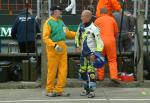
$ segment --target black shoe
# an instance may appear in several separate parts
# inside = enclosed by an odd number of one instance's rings
[[[51,97],[56,97],[57,96],[56,93],[51,92],[49,93],[45,93],[46,96]]]
[[[57,96],[67,97],[71,95],[70,93],[62,92],[59,92],[55,93],[56,95]]]
[[[95,96],[95,92],[91,92],[86,96],[89,98],[94,98]]]
[[[96,79],[96,81],[104,81],[104,79],[99,80],[101,79]]]
[[[120,82],[118,79],[111,79],[111,80],[114,84],[118,84],[119,86]]]

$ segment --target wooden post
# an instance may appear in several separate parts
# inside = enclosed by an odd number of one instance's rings
[[[42,86],[45,86],[46,82],[47,74],[47,59],[45,47],[45,45],[42,41],[42,47],[41,62],[41,74]],[[40,2],[41,6],[41,12],[39,13],[41,13],[42,27],[41,27],[43,31],[43,25],[46,20],[48,17],[48,0],[42,0],[44,1]],[[42,34],[41,35],[42,37]]]
[[[144,18],[144,0],[138,0],[138,5],[137,16],[137,20],[138,30],[139,40],[141,48],[141,52],[137,54],[139,55],[137,56],[140,56],[140,60],[137,66],[137,81],[138,81],[140,85],[144,82],[143,75],[143,32]]]

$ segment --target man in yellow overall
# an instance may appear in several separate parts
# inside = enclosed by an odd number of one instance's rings
[[[61,10],[60,6],[53,6],[51,9],[51,15],[46,21],[43,28],[43,41],[46,45],[46,49],[48,62],[47,61],[48,68],[47,77],[46,92],[46,96],[54,97],[59,96],[68,96],[69,94],[70,93],[65,93],[63,89],[66,83],[67,75],[67,47],[65,42],[66,38],[74,38],[76,33],[74,32],[69,31],[62,20],[60,18],[61,14]],[[54,84],[56,76],[57,74],[58,76],[56,85]]]

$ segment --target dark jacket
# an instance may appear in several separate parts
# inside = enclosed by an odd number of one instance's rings
[[[28,27],[27,38],[26,35],[26,12],[22,12],[24,13],[19,14],[15,21],[11,31],[11,35],[13,39],[17,39],[17,40],[19,43],[29,41],[35,41],[35,34],[40,32],[40,28],[39,25],[35,19],[36,18],[28,13]]]
[[[130,32],[134,30],[135,22],[134,23],[134,18],[133,17],[125,16],[124,14],[122,24],[122,32]],[[115,12],[114,14],[113,12],[113,15],[118,25],[120,31],[120,29],[121,15],[119,12]]]

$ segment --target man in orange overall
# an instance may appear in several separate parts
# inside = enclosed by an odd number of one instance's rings
[[[108,9],[108,14],[112,16],[112,12],[115,11],[121,12],[122,10],[120,5],[118,1],[119,0],[98,0],[98,2],[96,12],[96,18],[100,17],[101,13],[100,15],[100,10],[105,7],[106,8]]]
[[[104,49],[102,53],[105,56],[107,56],[109,67],[110,73],[110,77],[113,82],[118,83],[119,83],[118,78],[117,62],[116,61],[117,56],[116,53],[116,40],[118,32],[118,27],[116,22],[114,18],[108,15],[108,12],[106,8],[102,8],[101,11],[101,15],[97,20],[96,18],[95,24],[100,30],[101,37],[103,42],[104,42]],[[104,78],[104,67],[100,69],[97,69],[98,76],[98,80],[103,80]]]

